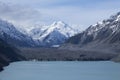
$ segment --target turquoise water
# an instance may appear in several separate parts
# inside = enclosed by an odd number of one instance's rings
[[[71,62],[64,61],[50,62],[37,62],[27,61],[24,61],[20,62],[15,62],[10,64],[9,66],[5,67],[5,70],[1,72],[0,73],[0,80],[120,80],[120,63],[116,63],[107,61],[89,62],[84,61],[79,62],[75,61]]]

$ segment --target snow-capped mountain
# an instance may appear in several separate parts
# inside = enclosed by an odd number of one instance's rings
[[[36,46],[36,47],[38,46],[42,46],[46,47],[57,46],[63,43],[70,37],[78,33],[78,31],[72,28],[68,25],[61,21],[55,22],[51,25],[49,26],[39,26],[31,28],[31,30],[30,31],[26,31],[24,28],[16,27],[12,24],[6,21],[2,20],[0,20],[0,38],[7,42],[7,43],[17,46],[33,46],[31,47]]]
[[[113,45],[114,43],[117,47],[118,46],[120,42],[120,12],[116,13],[118,14],[112,16],[108,19],[104,20],[93,25],[92,25],[83,32],[75,36],[70,38],[68,41],[68,43],[78,44],[82,46],[89,46],[90,49],[92,47],[93,45],[95,49],[97,47],[101,45],[102,45],[103,49],[105,45],[105,44],[110,46],[111,44],[112,46],[113,47],[112,43]]]
[[[57,21],[59,22],[54,22],[52,25],[48,26],[44,26],[40,27],[42,26],[34,28],[28,33],[32,36],[33,39],[39,41],[40,43],[41,44],[45,46],[49,46],[58,45],[64,43],[66,39],[67,40],[69,37],[73,36],[78,33],[78,30],[74,29],[68,25],[61,21]]]
[[[15,28],[13,24],[9,23],[6,21],[0,19],[0,38],[9,44],[16,46],[34,46],[34,43],[32,39],[28,36],[22,33]]]

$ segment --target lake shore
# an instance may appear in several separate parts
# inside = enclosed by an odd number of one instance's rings
[[[18,54],[24,57],[24,58],[21,59],[21,61],[109,61],[113,60],[111,61],[116,61],[117,55],[118,54],[114,54],[103,52],[93,51],[77,50],[74,51],[61,49],[53,48],[19,48],[20,52],[19,50],[19,54],[17,51],[17,55]],[[4,66],[8,66],[9,65],[10,61],[6,60],[4,60],[2,61],[1,59],[0,64],[0,71],[2,71]],[[11,62],[15,62],[17,60],[12,60]]]

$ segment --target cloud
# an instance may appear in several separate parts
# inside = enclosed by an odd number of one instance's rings
[[[16,25],[28,27],[32,26],[36,24],[40,24],[41,25],[46,24],[50,22],[54,22],[52,21],[56,20],[52,17],[46,14],[46,15],[43,14],[39,11],[35,9],[30,8],[22,6],[20,6],[16,5],[18,6],[14,5],[8,4],[0,2],[0,18],[6,20],[15,24]]]
[[[82,27],[80,28],[84,29],[88,27],[90,25],[95,24],[95,23],[104,19],[106,19],[111,15],[117,13],[120,9],[120,4],[119,6],[120,0],[30,0],[0,0],[1,1],[5,2],[8,6],[8,3],[17,4],[17,6],[13,6],[8,8],[2,7],[0,7],[0,15],[5,18],[8,19],[14,20],[15,21],[20,23],[18,24],[25,24],[27,25],[31,23],[31,24],[39,22],[44,23],[51,23],[55,20],[61,20],[67,22],[65,23],[74,24],[82,25]],[[24,6],[22,8],[18,6],[18,4]],[[28,8],[29,7],[31,8]]]
[[[77,7],[67,6],[61,6],[63,7],[50,8],[50,9],[48,8],[44,9],[40,9],[42,13],[43,12],[51,15],[55,15],[54,16],[59,18],[60,20],[64,20],[65,22],[70,24],[71,23],[75,24],[79,24],[85,27],[82,28],[84,29],[91,25],[96,23],[97,22],[102,20],[105,19],[109,18],[110,15],[111,17],[111,15],[116,13],[120,10],[118,8],[114,9],[106,8],[107,9],[98,8],[100,9],[96,8],[95,9],[85,8]]]

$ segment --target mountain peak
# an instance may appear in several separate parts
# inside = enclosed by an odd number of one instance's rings
[[[66,25],[63,21],[56,21],[52,23],[54,24],[50,25],[57,28],[63,27],[67,26]]]
[[[41,42],[45,45],[47,45],[49,42],[49,45],[51,45],[55,43],[55,45],[59,45],[59,44],[64,42],[65,40],[74,35],[78,33],[78,31],[73,28],[70,28],[72,27],[68,25],[62,21],[54,21],[56,22],[52,22],[54,23],[52,24],[43,30],[41,29],[39,30],[36,28],[33,29],[31,34],[33,35],[31,35],[34,40],[37,40]],[[45,27],[47,26],[42,26]]]

